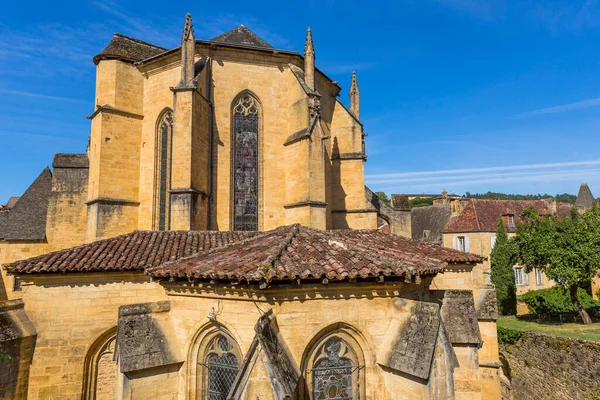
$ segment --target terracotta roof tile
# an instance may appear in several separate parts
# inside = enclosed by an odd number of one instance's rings
[[[5,267],[13,273],[94,272],[123,271],[143,271],[156,278],[267,281],[288,280],[298,277],[302,279],[321,279],[325,277],[333,281],[382,276],[402,277],[407,280],[417,276],[434,274],[440,271],[449,263],[475,263],[483,261],[481,257],[414,241],[376,230],[321,231],[296,225],[289,225],[265,232],[208,232],[204,231],[174,232],[136,231],[130,234],[40,256],[10,264]]]
[[[548,215],[555,214],[563,218],[569,216],[572,206],[564,203],[556,203],[556,208],[554,211],[549,200],[499,200],[477,199],[470,199],[469,202],[458,216],[451,218],[443,232],[475,232],[480,231],[491,232],[496,231],[498,219],[502,216],[507,215],[514,215],[515,225],[520,219],[520,214],[524,211],[531,208],[535,209],[540,215]],[[516,226],[507,226],[508,232],[515,232]]]

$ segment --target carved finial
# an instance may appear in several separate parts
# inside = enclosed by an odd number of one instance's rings
[[[191,14],[186,14],[186,19],[182,36],[181,49],[181,85],[190,85],[194,77],[195,41]]]
[[[191,38],[191,40],[194,40],[194,34],[193,29],[192,18],[190,13],[187,13],[182,38],[182,45]]]
[[[314,54],[314,46],[312,36],[312,32],[310,28],[310,26],[307,31],[305,46],[305,47],[304,51],[305,55],[311,53],[309,54]]]
[[[356,72],[353,71],[352,74],[351,84],[350,93],[359,93],[359,90],[357,81],[356,76]]]
[[[305,67],[304,65],[305,81],[306,85],[310,88],[311,92],[315,90],[315,77],[314,79],[315,71],[315,57],[314,46],[312,36],[312,32],[310,28],[308,28],[307,33],[305,46],[304,57]]]
[[[357,81],[356,74],[355,72],[352,72],[351,86],[349,95],[350,97],[350,110],[355,117],[360,120],[360,94]]]

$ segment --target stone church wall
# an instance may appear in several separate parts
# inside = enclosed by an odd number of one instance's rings
[[[591,399],[600,398],[600,344],[594,342],[557,337],[531,333],[526,333],[514,344],[500,343],[500,351],[504,375],[510,382],[510,390],[504,390],[503,400],[519,399],[544,400]]]

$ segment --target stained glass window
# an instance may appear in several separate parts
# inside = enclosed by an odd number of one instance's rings
[[[173,117],[169,110],[163,116],[159,125],[157,138],[158,152],[158,158],[157,163],[158,167],[156,184],[157,190],[156,202],[157,210],[157,224],[158,230],[165,230],[168,226],[168,192],[170,188],[171,157],[172,143]]]
[[[243,95],[234,107],[233,167],[233,186],[234,230],[241,231],[253,231],[258,230],[258,145],[259,113],[257,104],[255,99],[248,95]]]
[[[344,341],[337,337],[333,337],[326,342],[320,350],[318,355],[315,359],[312,370],[313,376],[313,400],[352,400],[357,397],[353,397],[353,371],[355,366],[349,356],[350,350]]]
[[[207,390],[206,389],[207,400],[227,400],[227,396],[233,384],[239,369],[237,356],[233,353],[233,347],[225,335],[217,335],[208,346],[208,355],[206,361],[206,365],[208,369]]]

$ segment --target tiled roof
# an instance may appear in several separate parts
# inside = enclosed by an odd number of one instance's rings
[[[411,229],[412,239],[434,244],[442,245],[443,241],[443,230],[446,224],[449,220],[451,216],[451,212],[450,205],[445,205],[422,207],[418,207],[411,210]]]
[[[237,27],[210,40],[211,42],[254,47],[273,49],[273,47],[266,42],[249,29],[243,25]]]
[[[595,200],[593,195],[587,183],[583,183],[580,187],[576,200],[575,206],[579,209],[591,208]]]
[[[12,263],[5,267],[11,272],[18,273],[140,271],[145,269],[147,274],[157,278],[251,280],[288,280],[295,277],[305,279],[326,277],[330,280],[341,280],[382,275],[402,277],[434,274],[441,270],[449,263],[476,263],[482,261],[482,257],[417,242],[375,230],[321,231],[294,225],[289,225],[265,232],[209,232],[205,231],[177,232],[138,231],[117,237]]]
[[[491,232],[496,231],[498,219],[502,216],[507,215],[513,215],[515,223],[520,220],[520,214],[524,211],[531,208],[535,209],[540,215],[550,215],[554,213],[551,204],[551,200],[502,200],[470,199],[467,204],[459,215],[450,219],[443,232]],[[571,206],[563,203],[556,203],[556,214],[561,217],[566,217],[570,215]],[[515,232],[516,228],[513,226],[507,226],[508,232]]]
[[[97,64],[102,60],[107,59],[114,59],[132,63],[133,62],[140,61],[157,55],[167,51],[167,49],[153,45],[149,43],[122,35],[116,32],[109,44],[97,55],[93,59],[94,63]]]
[[[257,234],[242,232],[176,231],[136,231],[131,233],[99,241],[68,249],[57,251],[6,265],[6,269],[20,273],[86,272],[111,271],[139,271],[149,266],[156,266],[165,262],[189,256],[200,251],[207,250],[240,240]]]
[[[479,262],[482,258],[469,254],[430,246],[418,243],[376,230],[322,231],[295,225],[278,228],[220,249],[204,252],[154,268],[147,269],[146,273],[156,278],[193,279],[226,279],[256,281],[290,280],[295,278],[308,279],[319,279],[326,278],[331,281],[339,281],[351,279],[375,277],[379,275],[401,277],[410,280],[412,276],[431,275],[442,270],[450,262]]]
[[[52,164],[53,168],[89,168],[89,162],[87,154],[77,154],[57,153],[54,157]]]
[[[49,197],[52,189],[52,174],[47,166],[31,185],[12,207],[6,211],[0,212],[0,239],[11,240],[16,240],[37,241],[46,239],[46,220]]]

